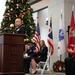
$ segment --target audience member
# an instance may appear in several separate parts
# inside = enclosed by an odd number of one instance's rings
[[[25,45],[25,49],[26,53],[24,55],[24,69],[25,73],[29,73],[30,64],[31,60],[31,58],[36,57],[37,57],[37,53],[33,52],[37,49],[35,49],[35,46],[34,46],[30,43],[27,45]]]
[[[36,73],[36,69],[37,63],[39,63],[41,61],[46,61],[47,57],[48,48],[47,47],[45,44],[44,40],[41,40],[40,43],[40,51],[38,53],[38,57],[34,58],[31,59],[32,67],[32,74],[35,74]]]
[[[68,52],[69,54],[70,52],[70,57],[65,58],[65,71],[66,75],[75,75],[75,74],[72,73],[75,73],[71,70],[73,70],[73,66],[75,63],[74,64],[75,58],[75,47],[72,47],[67,50]]]

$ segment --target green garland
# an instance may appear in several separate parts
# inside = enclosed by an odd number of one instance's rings
[[[57,60],[59,61],[54,62],[53,67],[54,72],[65,72],[65,63],[63,61]]]

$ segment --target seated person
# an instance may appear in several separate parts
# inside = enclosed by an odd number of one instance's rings
[[[72,71],[73,63],[75,59],[75,46],[73,47],[72,47],[67,50],[68,52],[68,54],[69,52],[71,56],[66,58],[65,59],[65,67],[66,75],[75,75],[75,74],[71,74],[74,73]]]
[[[31,59],[32,58],[37,56],[37,53],[32,52],[35,50],[35,46],[31,45],[31,43],[27,44],[25,46],[25,52],[23,56],[24,58],[24,69],[25,73],[29,73],[29,71]]]
[[[38,57],[34,58],[31,59],[32,67],[32,74],[35,74],[36,73],[36,69],[37,63],[39,63],[41,61],[46,61],[47,57],[48,48],[47,47],[45,44],[44,40],[41,40],[40,43],[40,51],[38,53]]]

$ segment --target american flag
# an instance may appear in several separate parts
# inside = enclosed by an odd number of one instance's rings
[[[40,40],[40,31],[39,24],[38,22],[36,29],[33,39],[33,40],[36,44],[36,50],[38,50],[39,52],[40,48],[39,44]]]
[[[50,24],[48,32],[48,37],[47,41],[50,48],[51,56],[53,54],[54,50],[53,44],[53,40],[52,27],[52,16],[50,19]]]

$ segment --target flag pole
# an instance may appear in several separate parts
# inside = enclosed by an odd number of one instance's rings
[[[62,54],[60,54],[60,61],[62,61]],[[61,9],[61,18],[62,20],[62,15],[63,11]]]

